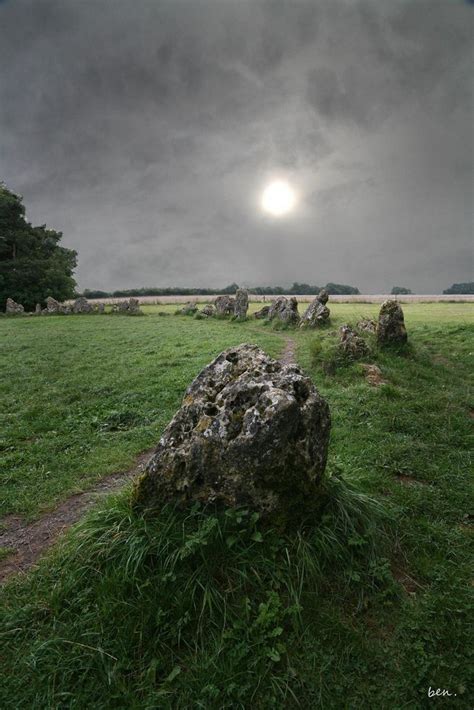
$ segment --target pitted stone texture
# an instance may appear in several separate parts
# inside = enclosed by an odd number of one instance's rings
[[[238,289],[236,292],[234,308],[234,313],[237,319],[241,320],[245,320],[247,318],[248,304],[248,292],[244,289]]]
[[[377,323],[375,320],[369,319],[363,319],[357,323],[357,328],[362,331],[373,333],[375,333],[377,329]]]
[[[220,316],[232,315],[234,314],[235,302],[234,298],[227,295],[222,295],[215,298],[214,305],[216,310],[216,314]]]
[[[11,315],[18,315],[24,313],[24,305],[17,303],[11,298],[7,298],[6,304],[6,308],[5,313]]]
[[[340,340],[339,347],[340,351],[353,360],[361,358],[368,354],[368,347],[365,341],[348,325],[342,325],[339,329]]]
[[[211,304],[207,304],[202,308],[200,312],[203,316],[210,317],[215,315],[216,311],[213,305]]]
[[[296,365],[285,365],[272,359],[256,346],[245,344],[223,352],[198,375],[187,390],[181,407],[165,431],[135,491],[135,501],[139,506],[158,507],[167,501],[185,504],[195,501],[233,506],[247,505],[265,515],[282,514],[279,518],[287,520],[304,515],[308,505],[314,510],[320,500],[320,485],[325,469],[330,428],[329,408],[312,383]]]
[[[266,305],[254,313],[254,317],[257,319],[266,319],[268,316],[270,310],[270,306]]]
[[[288,324],[298,324],[300,320],[300,316],[298,312],[298,303],[296,297],[287,298],[284,296],[279,296],[271,304],[268,314],[268,319],[272,320],[277,319]]]
[[[72,309],[75,314],[82,313],[91,313],[93,310],[93,306],[89,303],[85,297],[78,297],[74,302]]]
[[[394,300],[387,300],[382,304],[377,325],[377,340],[379,345],[402,344],[407,343],[407,332],[405,327],[403,310],[398,302]]]
[[[41,312],[44,314],[48,314],[48,315],[61,313],[61,304],[57,300],[52,297],[48,296],[46,299],[46,308]]]
[[[326,304],[329,298],[328,292],[323,288],[320,292],[310,304],[305,311],[301,319],[300,327],[310,327],[314,328],[325,324],[329,321],[330,311]]]

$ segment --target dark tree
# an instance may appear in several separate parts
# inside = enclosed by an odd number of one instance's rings
[[[474,282],[464,282],[462,283],[455,283],[449,288],[443,291],[443,294],[452,294],[469,295],[474,294]]]
[[[391,295],[408,295],[413,294],[411,290],[407,288],[398,286],[394,286],[391,291]]]
[[[0,307],[4,307],[8,296],[24,305],[26,310],[33,310],[36,303],[43,303],[48,295],[60,301],[70,298],[74,295],[75,283],[72,273],[76,265],[76,252],[58,245],[63,233],[48,229],[45,225],[33,227],[25,218],[25,209],[22,203],[22,198],[11,191],[0,182]]]

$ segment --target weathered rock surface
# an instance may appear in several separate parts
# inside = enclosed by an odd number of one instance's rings
[[[362,331],[373,333],[375,333],[377,329],[377,323],[375,320],[369,319],[363,319],[357,323],[357,328]]]
[[[325,324],[329,321],[330,311],[326,304],[329,298],[328,292],[323,288],[320,292],[310,304],[305,311],[301,319],[300,327],[310,327],[314,328]]]
[[[6,304],[6,308],[5,313],[11,315],[18,315],[24,313],[24,308],[22,304],[16,303],[12,298],[7,298]]]
[[[215,315],[216,311],[213,305],[212,304],[208,304],[202,308],[200,312],[203,316],[210,317]]]
[[[222,295],[215,298],[214,304],[216,311],[216,315],[223,316],[234,315],[235,299],[227,295]]]
[[[167,501],[185,504],[194,501],[232,506],[247,505],[265,515],[275,515],[283,522],[305,515],[309,507],[314,511],[320,501],[320,485],[325,469],[330,428],[330,415],[328,406],[318,393],[311,380],[295,365],[285,365],[272,359],[256,346],[244,344],[223,352],[198,375],[187,390],[181,407],[166,429],[135,490],[135,503],[144,507],[158,507]]]
[[[41,310],[42,312],[41,306],[38,302],[35,307],[35,314],[37,315],[41,315]]]
[[[342,325],[339,329],[340,340],[339,347],[340,351],[342,352],[351,359],[358,359],[368,355],[368,347],[363,338],[358,335],[349,325]]]
[[[46,308],[41,313],[49,315],[59,314],[61,311],[61,304],[57,300],[52,297],[48,296],[46,299]]]
[[[266,305],[254,313],[254,317],[257,319],[266,319],[268,316],[270,310],[270,306]]]
[[[298,312],[298,303],[296,297],[287,298],[284,296],[279,296],[272,302],[267,316],[269,320],[277,319],[288,324],[298,324],[300,320],[300,316]]]
[[[139,301],[137,298],[131,298],[117,304],[113,304],[112,308],[112,312],[116,313],[117,312],[122,314],[131,315],[142,315],[142,312],[140,308]]]
[[[82,313],[91,313],[93,310],[93,306],[89,303],[85,297],[78,297],[74,302],[72,307],[72,311],[77,314]]]
[[[376,332],[379,345],[402,344],[407,343],[407,332],[405,327],[403,310],[398,302],[394,300],[387,300],[382,304],[379,315]]]
[[[234,309],[234,314],[238,320],[244,320],[247,318],[248,304],[248,294],[247,290],[243,289],[237,289],[235,298]]]

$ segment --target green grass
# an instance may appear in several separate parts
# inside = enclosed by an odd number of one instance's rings
[[[253,320],[245,323],[158,316],[167,306],[146,307],[147,318],[2,319],[2,396],[7,402],[4,437],[6,512],[36,513],[115,468],[127,466],[137,452],[152,445],[177,406],[186,386],[202,366],[227,345],[253,341],[277,356],[289,335],[296,341],[298,358],[331,406],[333,425],[328,468],[330,500],[322,520],[286,536],[265,527],[246,510],[227,515],[196,509],[185,514],[170,510],[151,521],[131,512],[127,491],[90,515],[32,576],[12,582],[3,592],[1,674],[0,706],[8,708],[248,708],[423,708],[442,703],[465,709],[472,707],[470,653],[472,490],[469,465],[471,419],[472,305],[457,304],[411,304],[404,306],[410,344],[403,352],[379,351],[371,341],[371,355],[363,361],[376,363],[388,384],[375,389],[366,382],[360,363],[339,363],[329,375],[324,361],[335,342],[337,326],[378,312],[374,304],[332,304],[332,327],[319,332],[275,331]],[[428,687],[447,689],[457,697],[428,700]]]

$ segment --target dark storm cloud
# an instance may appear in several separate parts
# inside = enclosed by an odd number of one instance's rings
[[[79,282],[82,287],[116,288],[149,285],[202,285],[238,282],[346,281],[368,291],[384,290],[396,283],[435,292],[455,281],[471,280],[472,182],[471,86],[473,9],[468,3],[445,0],[307,0],[9,0],[0,4],[0,162],[3,179],[25,197],[29,218],[63,230],[65,243],[79,250]],[[267,219],[259,210],[258,195],[267,180],[280,174],[290,179],[301,194],[299,209],[280,221]]]

